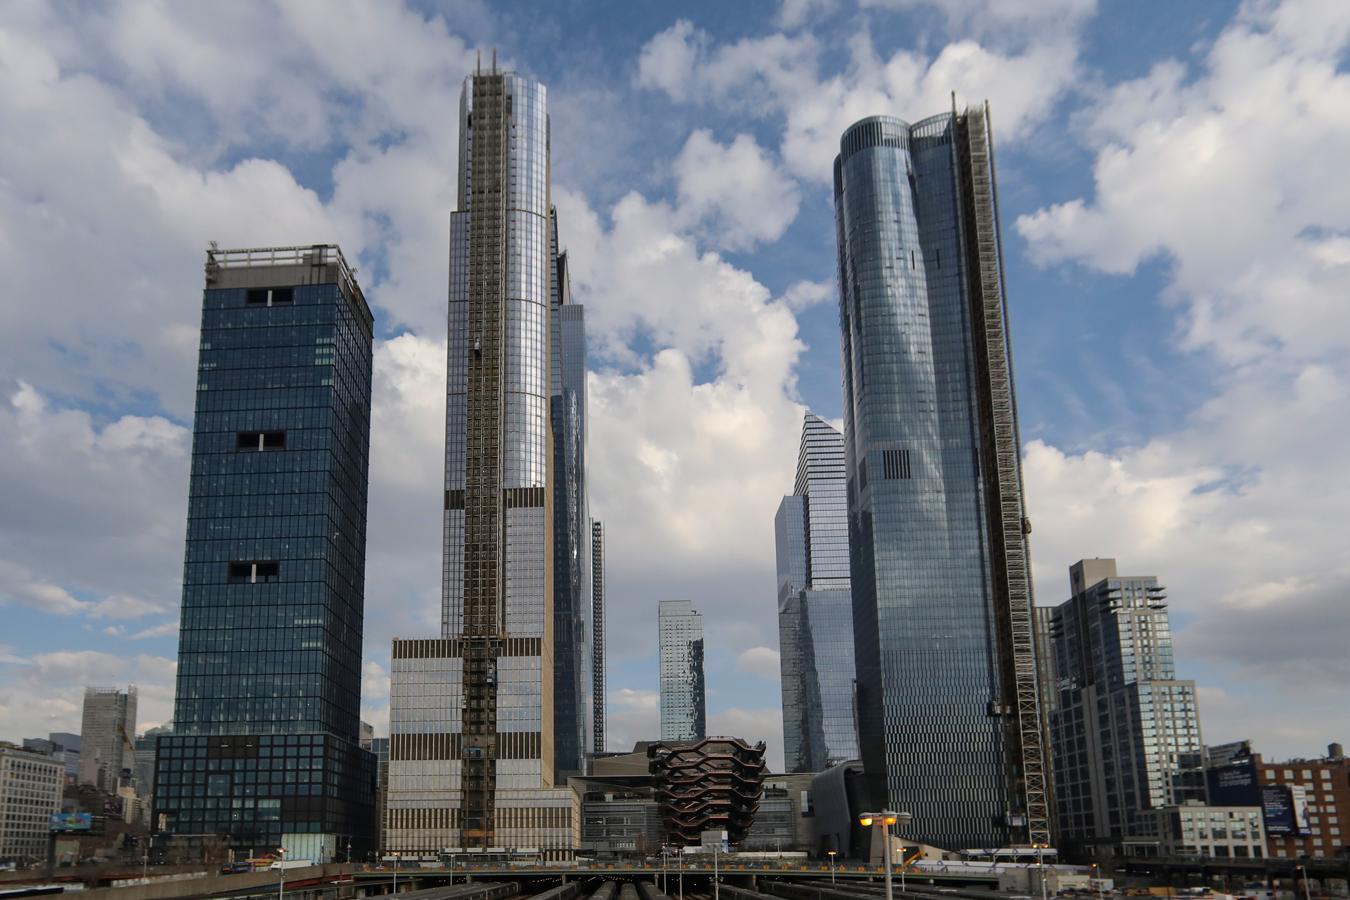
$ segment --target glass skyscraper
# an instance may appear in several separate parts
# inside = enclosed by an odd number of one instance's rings
[[[551,302],[550,315],[550,410],[553,439],[554,545],[553,609],[554,619],[554,712],[555,776],[560,783],[566,776],[583,774],[587,754],[593,751],[592,668],[593,637],[591,579],[590,531],[585,472],[586,428],[586,347],[583,305],[572,302],[566,252],[559,251],[555,210],[550,231]]]
[[[579,831],[579,804],[570,790],[555,788],[555,586],[561,570],[571,592],[571,575],[556,560],[559,510],[553,424],[554,360],[559,383],[576,378],[559,343],[569,332],[565,287],[565,265],[557,255],[549,178],[549,124],[544,85],[494,68],[467,78],[460,98],[458,208],[451,217],[442,623],[439,639],[395,639],[392,652],[390,761],[385,834],[386,850],[429,853],[457,847],[571,848]],[[563,459],[582,463],[583,432],[574,427],[569,452],[566,434]],[[584,416],[584,396],[573,392],[559,410]],[[588,686],[587,670],[570,660],[571,676]]]
[[[336,245],[208,251],[200,346],[173,735],[159,738],[154,796],[158,828],[172,835],[224,834],[236,849],[284,846],[291,857],[321,862],[372,851],[375,758],[358,746],[361,675],[373,319],[359,287]]]
[[[1065,842],[1080,851],[1112,854],[1132,840],[1153,844],[1165,836],[1155,833],[1160,821],[1151,811],[1206,798],[1202,759],[1203,749],[1194,681],[1176,679],[1166,591],[1154,576],[1119,576],[1114,558],[1077,561],[1070,569],[1072,598],[1052,609],[1049,632],[1058,697],[1050,716],[1059,832]]]
[[[987,106],[908,123],[888,117],[865,118],[844,132],[834,171],[859,738],[871,803],[913,813],[910,837],[946,847],[997,847],[1013,842],[1050,843],[1032,622],[1032,603],[1015,404],[1007,328],[992,149]]]
[[[807,412],[804,420],[793,496],[784,497],[775,518],[778,586],[778,610],[785,761],[786,772],[816,772],[859,755],[853,695],[855,674],[848,541],[848,520],[844,436],[817,416]]]
[[[689,601],[661,601],[659,605],[660,717],[661,741],[684,741],[699,740],[706,736],[706,716],[704,670],[704,643],[702,615],[694,609]]]
[[[133,743],[135,739],[138,695],[136,687],[132,685],[125,691],[115,687],[104,688],[86,687],[82,711],[81,738],[81,783],[94,785],[106,793],[115,794],[126,771],[133,769],[135,761]]]

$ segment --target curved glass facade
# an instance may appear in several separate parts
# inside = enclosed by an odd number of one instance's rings
[[[864,119],[845,132],[835,169],[849,522],[860,745],[873,803],[913,813],[912,836],[947,848],[1006,846],[1023,813],[1017,748],[1009,741],[1009,721],[1016,716],[1005,681],[1011,665],[1005,604],[1008,577],[994,546],[1005,539],[990,523],[995,451],[988,412],[991,398],[1011,393],[1010,375],[1001,386],[986,370],[981,327],[975,320],[984,298],[975,292],[984,258],[973,255],[965,210],[969,193],[964,131],[965,116],[943,115],[912,125],[886,116]],[[1016,529],[1022,528],[1018,487]]]

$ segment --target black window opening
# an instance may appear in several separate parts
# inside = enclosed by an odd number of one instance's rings
[[[294,301],[294,289],[289,287],[281,288],[263,288],[247,289],[246,294],[246,305],[253,306],[263,306],[292,305]]]
[[[882,451],[883,475],[886,480],[912,479],[912,469],[909,449],[889,449]]]
[[[249,431],[237,433],[236,449],[242,451],[258,451],[281,450],[286,449],[286,431]]]
[[[263,583],[279,580],[279,561],[239,561],[229,563],[228,576],[228,583]]]

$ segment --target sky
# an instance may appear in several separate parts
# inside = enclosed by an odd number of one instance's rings
[[[553,196],[589,330],[590,506],[607,528],[609,749],[657,735],[656,605],[662,599],[690,599],[706,618],[709,731],[767,742],[771,765],[782,760],[772,518],[792,479],[803,412],[841,417],[831,166],[842,130],[867,114],[914,120],[987,99],[992,107],[1037,602],[1067,600],[1067,566],[1085,556],[1117,557],[1123,574],[1156,574],[1169,589],[1179,677],[1197,679],[1206,742],[1253,738],[1266,757],[1314,756],[1350,734],[1350,555],[1347,551],[1350,348],[1350,4],[1327,0],[1096,3],[1092,0],[746,0],[742,2],[196,2],[82,3],[11,0],[0,8],[0,738],[78,730],[83,685],[137,684],[142,729],[171,718],[204,249],[214,239],[223,247],[340,242],[376,312],[363,712],[387,733],[390,638],[432,635],[438,628],[448,222],[453,206],[459,88],[480,55],[547,83],[552,127]]]

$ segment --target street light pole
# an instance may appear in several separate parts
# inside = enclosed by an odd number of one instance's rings
[[[831,876],[831,882],[832,886],[836,884],[835,873],[835,862],[836,850],[829,850],[827,853],[829,860]]]
[[[720,842],[714,845],[714,900],[720,900],[720,877],[718,873],[718,853],[720,849]]]
[[[392,855],[394,856],[393,872],[393,878],[391,892],[393,895],[397,895],[397,879],[398,861],[399,855],[398,851],[394,851]]]
[[[278,900],[283,900],[284,892],[285,854],[286,852],[284,848],[277,848],[280,855],[279,866],[279,885]]]
[[[1296,869],[1302,870],[1302,874],[1305,894],[1305,900],[1311,900],[1310,886],[1309,881],[1308,870],[1305,865],[1296,865]]]
[[[893,900],[892,880],[891,841],[890,826],[899,823],[901,827],[907,827],[913,817],[907,812],[896,812],[888,810],[883,810],[875,813],[863,813],[859,818],[859,822],[864,827],[882,827],[885,844],[883,852],[885,879],[885,892],[886,900]],[[902,892],[904,889],[904,873],[902,865],[901,875],[902,881]]]
[[[907,893],[906,882],[905,884],[907,866],[906,849],[904,845],[903,832],[908,826],[912,819],[911,813],[906,812],[901,812],[896,814],[896,824],[897,834],[900,838],[901,866],[901,889],[902,893]]]

